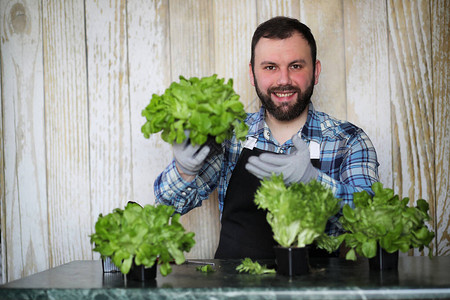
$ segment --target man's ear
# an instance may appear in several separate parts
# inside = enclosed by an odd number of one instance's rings
[[[252,70],[252,66],[250,62],[249,65],[249,73],[250,81],[253,86],[255,86],[254,75]]]
[[[321,65],[320,60],[316,60],[315,69],[315,73],[314,75],[315,79],[314,83],[315,85],[318,84],[319,80],[319,76],[321,71]]]

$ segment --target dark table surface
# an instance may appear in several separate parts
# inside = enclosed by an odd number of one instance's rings
[[[215,273],[203,273],[197,270],[198,264],[188,263],[181,265],[172,265],[174,271],[164,278],[159,272],[155,281],[144,283],[128,280],[120,273],[103,273],[101,261],[74,261],[0,286],[0,299],[163,299],[308,299],[450,299],[450,256],[432,257],[400,257],[398,270],[378,271],[370,271],[367,259],[360,259],[355,262],[339,258],[312,258],[310,262],[312,269],[309,274],[291,278],[275,274],[255,275],[238,273],[235,269],[241,260],[199,260],[203,262],[214,262]],[[262,261],[270,266],[274,262]]]

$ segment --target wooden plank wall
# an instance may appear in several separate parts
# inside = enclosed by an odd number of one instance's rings
[[[433,219],[430,225],[436,232],[433,248],[433,255],[450,255],[450,163],[450,110],[448,102],[449,36],[450,0],[354,0],[127,0],[75,0],[71,1],[41,0],[1,0],[0,5],[1,58],[0,179],[2,274],[5,282],[78,259],[97,259],[88,240],[99,213],[107,213],[131,200],[147,205],[154,202],[153,181],[171,159],[171,147],[156,135],[146,140],[139,131],[144,121],[140,114],[153,93],[161,93],[179,76],[206,76],[216,73],[221,77],[234,79],[234,85],[248,111],[255,111],[259,105],[249,80],[248,67],[251,37],[257,25],[272,16],[281,15],[296,17],[311,27],[318,44],[318,58],[322,63],[322,73],[313,97],[316,108],[361,126],[373,140],[379,156],[381,181],[403,197],[409,196],[412,202],[422,197],[429,202]],[[212,258],[217,244],[220,226],[216,192],[203,206],[182,217],[185,228],[196,232],[196,246],[187,256],[196,258]]]

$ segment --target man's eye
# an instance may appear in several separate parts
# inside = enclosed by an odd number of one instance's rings
[[[265,69],[268,70],[275,70],[276,67],[274,66],[266,66]]]
[[[292,65],[291,68],[294,69],[302,69],[302,65],[294,64],[296,65]]]

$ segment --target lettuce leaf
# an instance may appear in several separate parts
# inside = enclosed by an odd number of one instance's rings
[[[95,233],[90,236],[92,242],[95,246],[94,251],[99,252],[102,258],[110,257],[114,263],[124,274],[128,273],[132,264],[133,260],[136,265],[143,265],[146,267],[150,267],[157,263],[160,265],[160,273],[164,276],[168,275],[172,270],[170,265],[173,261],[177,264],[182,264],[185,260],[184,251],[189,251],[195,244],[193,232],[186,233],[182,225],[179,221],[180,215],[174,213],[175,209],[171,206],[159,205],[158,206],[146,205],[143,207],[133,202],[129,202],[123,210],[118,208],[114,209],[113,212],[104,216],[101,213],[95,225]]]
[[[335,198],[331,190],[314,180],[306,184],[302,183],[295,183],[288,186],[284,184],[282,174],[264,179],[256,193],[254,201],[259,208],[267,210],[267,220],[271,227],[274,234],[274,238],[282,247],[304,247],[315,242],[320,248],[325,249],[330,252],[335,251],[339,245],[339,241],[335,237],[331,237],[325,234],[325,229],[328,219],[338,213],[340,209],[339,200]]]
[[[226,139],[231,138],[234,132],[238,140],[244,140],[248,131],[248,127],[244,122],[246,115],[243,104],[239,101],[239,97],[233,89],[233,80],[229,79],[226,84],[223,79],[218,79],[216,74],[211,76],[200,78],[194,77],[187,79],[182,76],[179,77],[180,83],[173,82],[167,90],[161,95],[153,94],[150,102],[141,114],[147,119],[141,130],[145,138],[149,138],[151,134],[161,132],[161,138],[168,143],[182,143],[186,138],[185,131],[190,131],[189,137],[192,143],[201,145],[205,143],[209,137],[214,137],[216,142],[220,144]]]
[[[267,274],[275,274],[277,270],[269,268],[265,265],[261,265],[258,261],[253,261],[249,258],[245,258],[241,260],[241,264],[236,267],[236,271],[240,273],[242,273],[246,272],[250,274],[256,275]]]
[[[397,251],[407,252],[412,248],[417,248],[421,251],[424,247],[428,247],[434,237],[434,233],[427,228],[425,222],[430,220],[428,213],[429,205],[424,199],[418,199],[416,207],[408,207],[409,198],[404,198],[400,200],[398,195],[395,195],[392,189],[384,188],[380,182],[376,182],[371,186],[374,192],[374,196],[369,195],[366,191],[360,192],[354,194],[354,200],[355,208],[353,209],[348,205],[343,206],[343,215],[340,219],[341,224],[347,232],[339,237],[339,241],[345,241],[346,245],[352,249],[347,254],[346,258],[350,260],[356,260],[356,253],[364,257],[371,258],[375,256],[378,245],[390,253]]]

